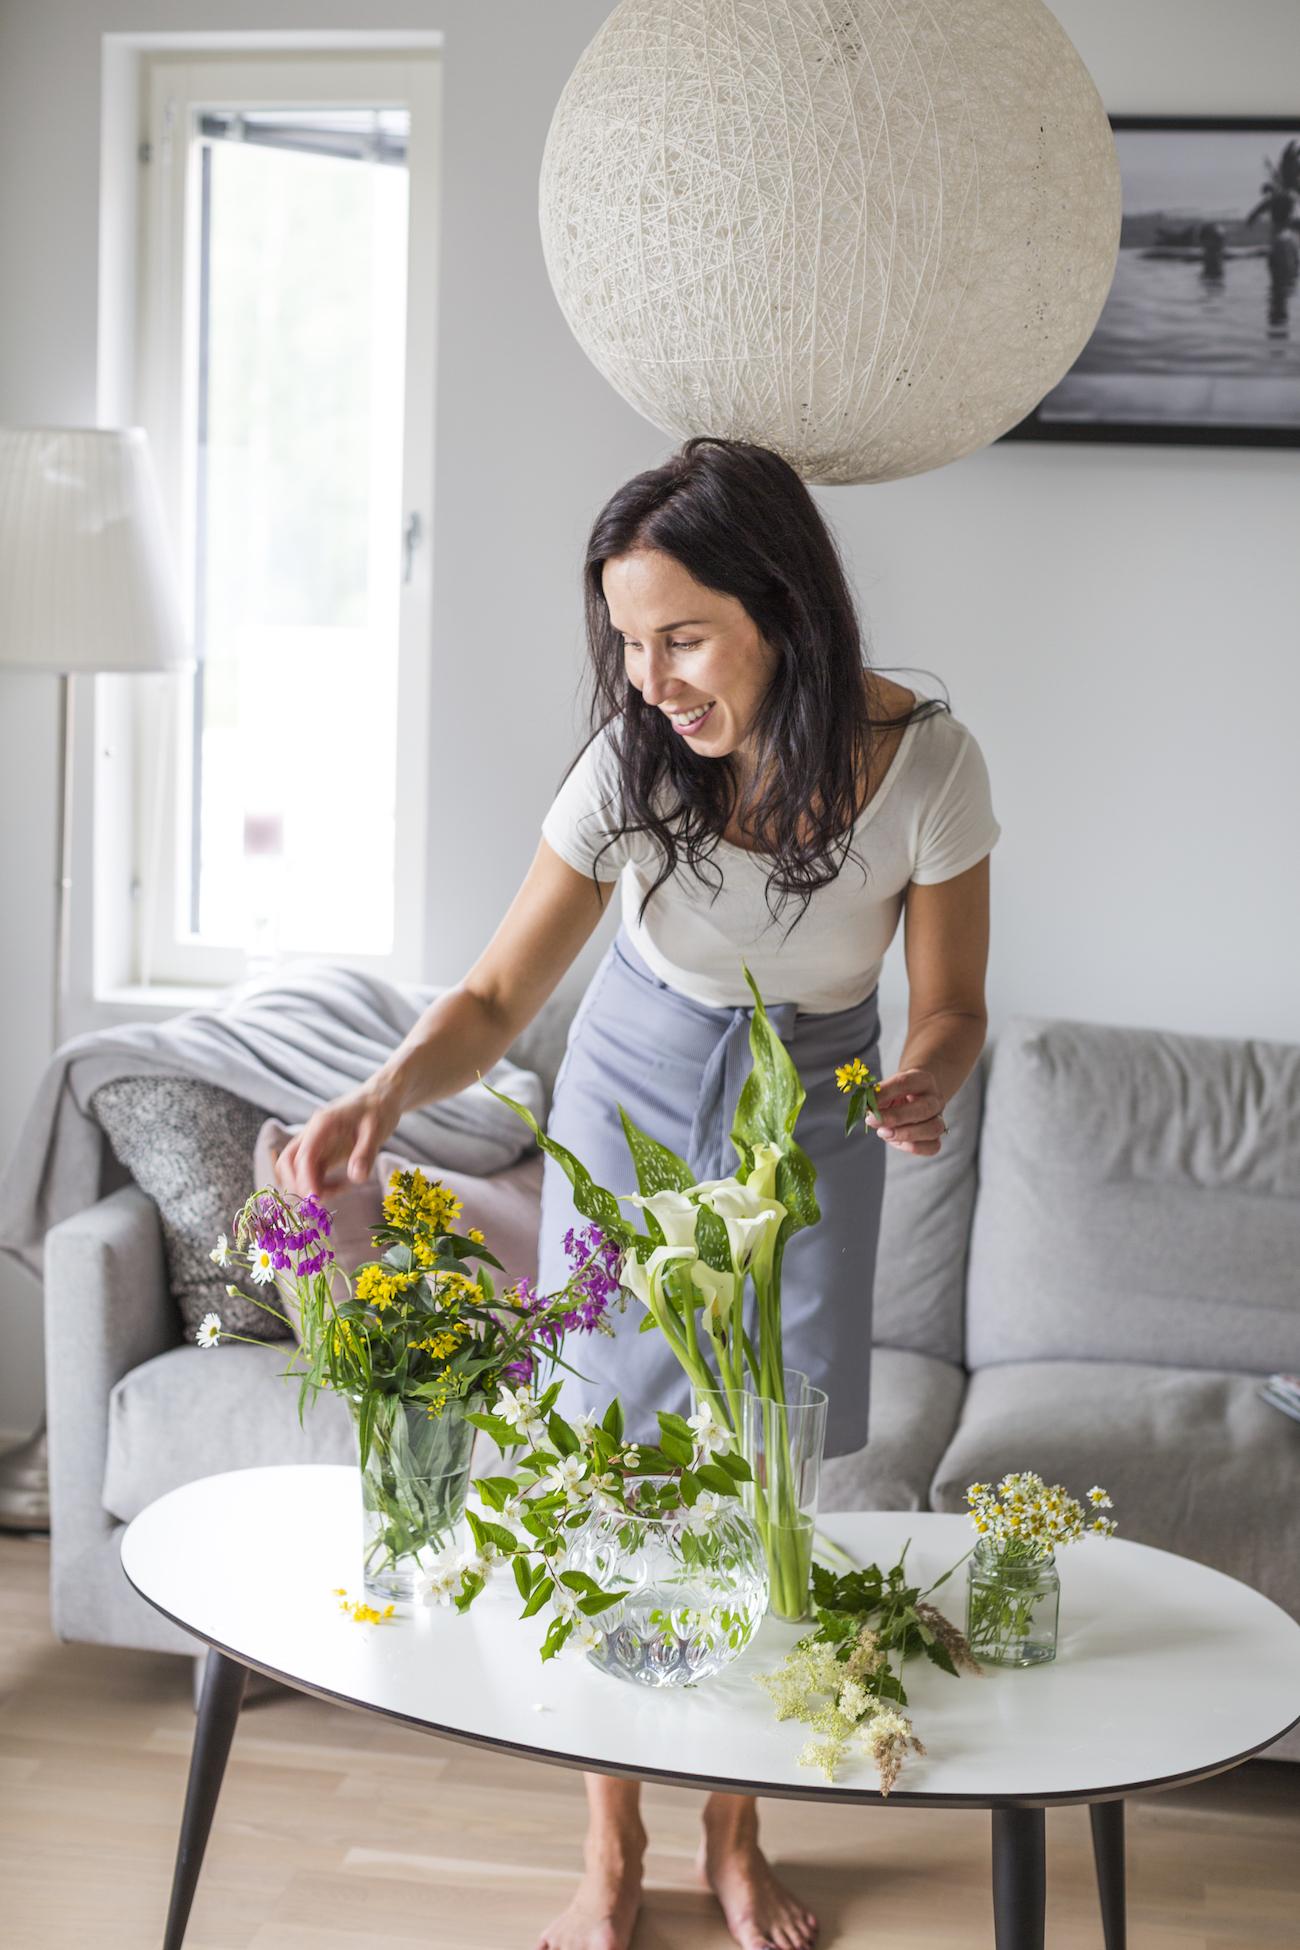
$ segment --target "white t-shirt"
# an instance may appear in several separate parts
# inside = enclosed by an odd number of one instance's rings
[[[992,849],[1002,831],[993,814],[987,768],[978,744],[964,724],[942,711],[907,725],[891,764],[853,828],[856,857],[847,857],[836,879],[814,891],[805,914],[786,932],[795,896],[775,922],[765,896],[769,857],[720,840],[702,882],[684,861],[651,898],[642,923],[638,905],[659,872],[662,857],[651,836],[636,833],[617,840],[595,864],[598,880],[622,880],[623,923],[637,951],[662,981],[710,1007],[751,1006],[741,964],[746,962],[766,1003],[789,1001],[811,1014],[843,1010],[865,999],[876,986],[884,955],[895,933],[908,881],[932,885],[965,871]],[[608,728],[593,740],[561,787],[543,821],[542,834],[557,855],[588,876],[601,844],[618,828],[619,779],[617,759]],[[711,866],[721,870],[723,884],[715,895]]]

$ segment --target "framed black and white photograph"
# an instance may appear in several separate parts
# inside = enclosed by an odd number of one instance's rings
[[[1006,438],[1300,446],[1300,121],[1299,114],[1290,120],[1112,117],[1123,187],[1123,216],[1116,274],[1097,326],[1071,370]]]

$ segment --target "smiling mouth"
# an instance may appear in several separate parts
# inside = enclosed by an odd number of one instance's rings
[[[684,734],[690,734],[699,729],[710,714],[717,700],[714,700],[703,706],[681,713],[671,712],[667,714],[675,729]]]

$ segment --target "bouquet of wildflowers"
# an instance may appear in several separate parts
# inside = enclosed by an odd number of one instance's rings
[[[576,1208],[621,1250],[618,1278],[647,1309],[646,1325],[661,1332],[692,1383],[698,1402],[707,1403],[733,1446],[742,1443],[745,1391],[777,1404],[778,1423],[786,1398],[781,1316],[781,1275],[785,1246],[796,1231],[819,1220],[814,1166],[793,1135],[806,1092],[788,1052],[772,1025],[748,968],[744,972],[755,1002],[750,1031],[752,1069],[741,1091],[731,1135],[739,1160],[733,1176],[697,1183],[688,1164],[619,1111],[639,1190],[620,1197],[595,1183],[580,1159],[541,1130],[525,1105],[494,1091],[529,1124],[540,1146],[559,1164],[570,1181]],[[750,1502],[767,1550],[774,1608],[789,1618],[805,1614],[813,1523],[800,1511],[787,1431],[774,1445],[767,1480],[754,1483]],[[638,1229],[619,1209],[629,1203],[644,1214],[645,1232]],[[747,1286],[754,1298],[752,1333],[744,1316]]]
[[[261,1299],[263,1309],[296,1330],[299,1343],[285,1372],[300,1378],[299,1411],[324,1388],[343,1396],[355,1420],[366,1508],[376,1516],[366,1570],[415,1556],[449,1534],[462,1512],[475,1429],[470,1416],[506,1384],[531,1385],[540,1370],[568,1365],[561,1351],[569,1333],[611,1332],[604,1314],[619,1290],[608,1245],[594,1226],[569,1236],[570,1279],[558,1293],[541,1297],[526,1279],[497,1294],[490,1269],[502,1270],[479,1229],[457,1230],[462,1202],[441,1183],[416,1171],[393,1173],[372,1242],[378,1256],[347,1277],[334,1259],[330,1213],[320,1200],[266,1187],[253,1194],[236,1217],[233,1246],[222,1236],[211,1256],[222,1266],[237,1267],[263,1290],[274,1285],[289,1312]],[[215,1313],[206,1316],[196,1335],[200,1346],[257,1337],[229,1334]]]

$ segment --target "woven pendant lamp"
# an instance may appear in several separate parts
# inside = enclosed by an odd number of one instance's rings
[[[754,441],[780,451],[810,483],[834,484],[902,478],[947,463],[991,441],[1023,417],[1071,366],[1093,329],[1114,273],[1121,211],[1118,163],[1107,117],[1082,60],[1041,0],[619,0],[561,92],[544,149],[538,205],[545,262],[560,306],[580,345],[617,392],[657,427],[680,438],[700,432]]]

